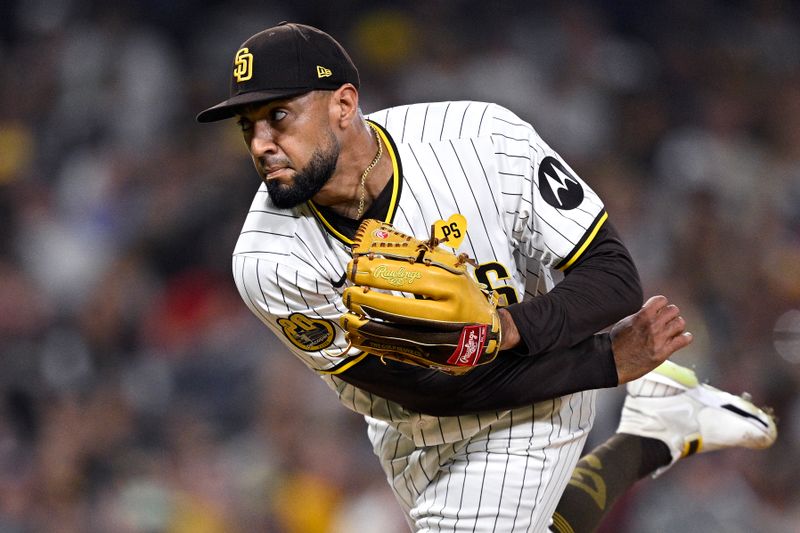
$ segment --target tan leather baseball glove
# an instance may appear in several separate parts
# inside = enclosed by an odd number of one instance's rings
[[[353,346],[377,356],[455,374],[463,374],[476,366],[491,362],[497,355],[501,340],[500,320],[497,311],[497,294],[478,284],[466,269],[471,260],[465,254],[457,255],[438,245],[440,241],[431,236],[430,240],[424,241],[397,231],[391,224],[369,219],[363,222],[356,234],[352,248],[352,259],[348,265],[347,278],[354,284],[343,292],[343,301],[349,311],[341,317],[340,322]]]

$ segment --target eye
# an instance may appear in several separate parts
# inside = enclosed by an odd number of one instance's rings
[[[236,121],[239,126],[242,132],[247,132],[251,130],[253,126],[253,122],[243,117],[241,117]]]
[[[271,119],[276,122],[281,120],[287,116],[287,112],[281,109],[274,109],[271,113]]]

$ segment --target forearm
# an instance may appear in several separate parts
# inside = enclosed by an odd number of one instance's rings
[[[565,349],[637,311],[642,306],[642,291],[637,270],[629,253],[621,242],[612,226],[608,222],[579,262],[566,275],[563,281],[547,293],[506,308],[517,330],[506,328],[508,340],[503,342],[504,349],[513,348],[514,354],[530,356]],[[519,343],[510,344],[518,336]]]
[[[370,356],[338,376],[346,382],[412,410],[436,416],[454,416],[484,411],[508,410],[583,390],[617,386],[617,375],[611,343],[607,334],[593,335],[569,349],[533,357],[520,357],[507,352],[501,353],[494,362],[480,366],[461,376],[455,376],[391,361],[382,362],[379,358]]]
[[[369,356],[338,376],[344,381],[413,410],[437,416],[449,416],[485,411],[510,409],[584,390],[615,386],[619,379],[609,336],[593,334],[641,308],[642,296],[638,275],[629,254],[611,227],[601,228],[596,238],[560,284],[549,293],[500,311],[503,335],[503,348],[515,347],[501,352],[493,362],[479,366],[464,375],[456,377],[438,372]]]
[[[515,356],[512,352],[502,352],[493,362],[480,366],[461,376],[455,376],[391,361],[384,363],[377,357],[369,356],[338,376],[345,381],[415,411],[437,416],[453,416],[478,412],[510,409],[584,390],[611,387],[638,377],[655,368],[676,351],[691,343],[691,335],[685,331],[685,323],[680,316],[680,310],[663,296],[653,296],[634,314],[618,322],[608,334],[593,335],[568,349],[550,352],[536,357]]]

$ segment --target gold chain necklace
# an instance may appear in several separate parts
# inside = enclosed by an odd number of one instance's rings
[[[360,220],[364,211],[364,208],[366,196],[366,189],[365,185],[367,177],[381,159],[383,151],[383,147],[376,127],[369,123],[368,124],[372,129],[374,133],[376,141],[378,145],[378,150],[376,155],[370,164],[365,169],[361,176],[360,185],[360,195],[359,206],[356,218],[356,220]]]

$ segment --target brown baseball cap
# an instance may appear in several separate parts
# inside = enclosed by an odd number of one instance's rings
[[[234,117],[241,106],[299,95],[314,90],[334,90],[348,82],[359,88],[358,71],[344,48],[328,34],[314,27],[293,23],[283,22],[278,25],[255,34],[244,42],[234,56],[230,88],[230,97],[222,102],[199,113],[196,118],[198,122],[211,122]]]

